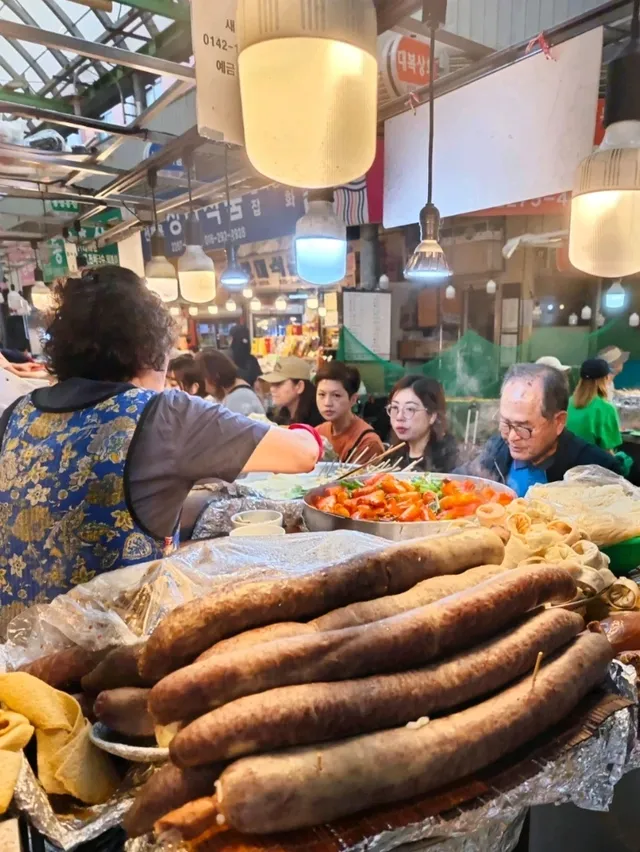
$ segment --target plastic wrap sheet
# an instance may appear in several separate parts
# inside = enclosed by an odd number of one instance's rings
[[[7,643],[0,647],[0,671],[11,670],[55,651],[75,645],[94,650],[117,645],[134,644],[150,634],[165,615],[178,605],[216,589],[245,582],[299,576],[328,568],[347,558],[388,546],[383,539],[351,531],[337,531],[332,533],[305,533],[293,536],[262,539],[227,538],[190,544],[168,558],[107,573],[57,598],[49,604],[32,607],[14,618],[9,626]]]
[[[566,473],[562,482],[534,486],[528,491],[527,499],[547,501],[556,511],[558,517],[572,521],[585,531],[598,546],[607,546],[640,535],[640,489],[618,474],[596,465],[574,467]]]
[[[324,842],[327,850],[336,848],[344,852],[389,852],[400,849],[406,852],[453,852],[510,852],[516,847],[527,809],[536,805],[573,803],[582,808],[598,811],[607,810],[612,800],[614,787],[625,772],[632,768],[638,748],[637,703],[610,715],[588,739],[562,753],[558,758],[539,762],[539,766],[521,782],[493,795],[480,798],[438,816],[429,817],[398,828],[392,827],[357,840],[349,838],[330,826],[322,828],[326,839],[326,828],[335,836],[334,842]],[[615,661],[611,666],[607,686],[611,693],[637,702],[636,671]],[[127,841],[126,852],[182,852],[182,847],[170,836],[157,843],[148,837]],[[287,849],[280,836],[277,843],[267,838],[247,838],[247,851],[280,852]],[[323,848],[323,842],[306,844],[307,852],[315,852]],[[218,847],[205,841],[202,845],[202,852]],[[293,843],[290,852],[301,852],[303,846]],[[230,843],[228,849],[237,852],[238,843]],[[224,835],[221,835],[220,849],[224,848]]]
[[[253,510],[274,510],[283,513],[284,527],[292,531],[303,526],[303,500],[269,500],[251,489],[250,485],[232,484],[218,482],[202,486],[198,489],[209,491],[212,496],[210,501],[202,511],[195,525],[192,536],[193,540],[211,539],[229,533],[234,528],[231,519],[235,513]]]

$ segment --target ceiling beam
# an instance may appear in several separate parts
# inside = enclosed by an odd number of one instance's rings
[[[182,2],[171,2],[171,0],[119,0],[120,5],[130,7],[140,11],[159,15],[176,21],[185,22],[190,22],[190,9],[188,3]]]
[[[461,51],[471,59],[481,59],[494,52],[494,49],[486,45],[476,42],[443,29],[437,29],[435,36],[437,42]],[[406,17],[401,19],[391,28],[395,32],[407,35],[419,35],[426,38],[430,38],[430,29],[428,25],[414,17]]]
[[[33,108],[38,108],[56,111],[62,113],[73,113],[73,108],[69,103],[61,99],[49,98],[27,92],[17,92],[5,87],[0,86],[0,101],[18,106]],[[3,110],[7,112],[11,112],[11,110]]]
[[[400,20],[413,14],[422,6],[421,0],[374,0],[374,4],[377,12],[378,28],[378,33],[380,34],[392,29]]]
[[[49,48],[54,47],[91,58],[131,68],[138,71],[185,80],[193,79],[196,75],[193,68],[142,53],[133,52],[108,45],[104,45],[62,34],[47,32],[42,29],[0,19],[0,34],[9,39],[17,39],[42,45]]]

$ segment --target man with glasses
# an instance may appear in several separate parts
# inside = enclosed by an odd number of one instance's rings
[[[615,457],[577,437],[566,429],[568,390],[565,376],[556,369],[540,364],[517,364],[510,368],[504,380],[501,393],[498,428],[499,434],[490,439],[477,459],[456,472],[482,476],[506,483],[520,497],[524,496],[532,485],[562,480],[567,470],[580,465],[598,465],[620,474],[620,467]]]

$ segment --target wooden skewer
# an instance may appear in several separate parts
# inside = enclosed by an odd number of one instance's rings
[[[537,677],[542,661],[544,655],[542,651],[540,651],[537,656],[537,657],[533,673],[531,689],[533,691]]]
[[[336,481],[353,476],[362,471],[382,461],[400,449],[406,446],[406,442],[403,442],[390,448],[379,455],[373,458],[366,463],[338,477]]]

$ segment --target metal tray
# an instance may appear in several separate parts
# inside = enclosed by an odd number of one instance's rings
[[[430,536],[448,531],[458,525],[458,521],[433,521],[402,523],[390,521],[367,521],[344,518],[321,511],[311,505],[311,500],[324,494],[327,488],[331,487],[332,482],[309,491],[304,497],[303,516],[308,529],[313,532],[328,532],[341,529],[346,529],[378,536],[393,541],[401,541]],[[471,481],[480,486],[489,486],[500,492],[504,492],[515,498],[515,492],[505,485],[478,477],[452,474],[416,474],[412,472],[394,474],[398,479],[412,480],[421,475],[428,476],[433,479],[459,481]]]

